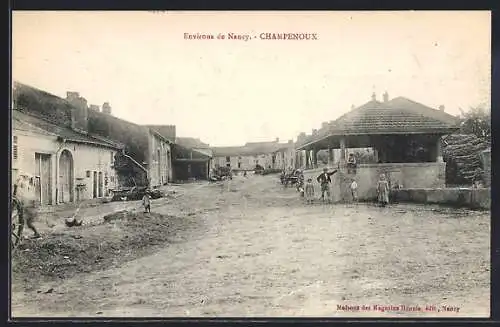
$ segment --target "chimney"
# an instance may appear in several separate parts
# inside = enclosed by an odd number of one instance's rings
[[[389,100],[389,96],[387,90],[383,95],[383,100],[384,102],[388,102]]]
[[[376,101],[376,96],[375,92],[373,92],[371,97],[372,101]]]
[[[99,112],[100,111],[100,107],[97,105],[92,105],[92,103],[89,107],[89,109],[95,111]]]
[[[88,129],[88,111],[87,100],[80,96],[78,92],[67,92],[67,96],[66,100],[72,105],[71,114],[71,125],[72,129],[85,133],[87,133]]]
[[[317,133],[317,129],[313,129],[312,131],[312,135],[316,135]]]
[[[354,110],[355,109],[355,105],[353,103],[351,106],[351,110]]]
[[[288,144],[293,144],[293,140],[288,140]]]
[[[321,129],[322,128],[323,129],[327,129],[328,127],[328,122],[323,122],[322,125]]]
[[[440,111],[444,112],[445,110],[445,106],[444,105],[440,105],[439,108]]]
[[[111,107],[108,102],[105,102],[102,106],[102,111],[103,113],[111,115]]]
[[[79,97],[79,92],[75,92],[67,91],[67,93],[66,100],[70,102],[75,100],[79,98],[80,96]]]
[[[278,143],[279,142],[279,138],[277,138],[279,137],[275,138],[275,142]]]

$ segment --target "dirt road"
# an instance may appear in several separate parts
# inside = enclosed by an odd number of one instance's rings
[[[403,204],[381,209],[368,204],[306,205],[299,202],[296,191],[278,186],[276,176],[254,176],[249,178],[239,177],[225,184],[194,187],[176,201],[158,200],[152,208],[155,213],[181,217],[191,222],[190,227],[168,236],[169,243],[157,243],[152,251],[136,255],[134,259],[118,254],[109,268],[80,273],[60,279],[47,279],[30,288],[25,277],[13,275],[12,313],[14,317],[27,316],[185,316],[414,316],[489,317],[490,213]],[[114,228],[116,236],[120,234],[116,226],[105,226],[101,238]]]

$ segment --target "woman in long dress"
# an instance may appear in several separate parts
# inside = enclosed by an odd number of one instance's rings
[[[389,184],[384,174],[381,174],[378,182],[377,189],[378,197],[378,201],[381,206],[386,206],[389,202]]]

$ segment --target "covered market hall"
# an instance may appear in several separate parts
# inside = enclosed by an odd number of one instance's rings
[[[396,97],[390,101],[387,92],[383,96],[383,101],[378,101],[374,93],[369,102],[348,112],[336,120],[324,125],[320,130],[314,130],[310,136],[299,135],[297,149],[297,159],[306,169],[306,175],[319,174],[318,151],[328,149],[328,167],[338,169],[339,173],[334,175],[333,186],[337,199],[343,197],[346,191],[345,186],[353,180],[357,180],[359,200],[376,197],[375,186],[380,175],[385,173],[391,187],[406,188],[437,188],[445,186],[445,172],[446,164],[443,160],[441,149],[441,137],[454,132],[460,128],[458,118],[445,112],[443,105],[437,110],[403,97]],[[346,169],[349,150],[355,148],[372,148],[374,156],[372,163],[359,163],[354,171]],[[334,158],[334,149],[340,149],[340,158]]]

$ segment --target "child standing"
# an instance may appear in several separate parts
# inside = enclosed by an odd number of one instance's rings
[[[352,198],[353,201],[357,202],[358,199],[357,195],[357,191],[358,185],[354,178],[353,180],[352,178],[352,184],[351,182],[350,187]]]
[[[142,200],[144,208],[144,212],[146,213],[150,213],[151,211],[150,205],[151,201],[151,197],[149,193],[149,190],[147,190],[144,195]]]
[[[314,200],[314,186],[312,182],[312,178],[308,178],[305,187],[306,204],[312,204]]]
[[[384,207],[389,203],[389,185],[384,174],[381,174],[378,183],[377,187],[378,199],[379,204]]]

